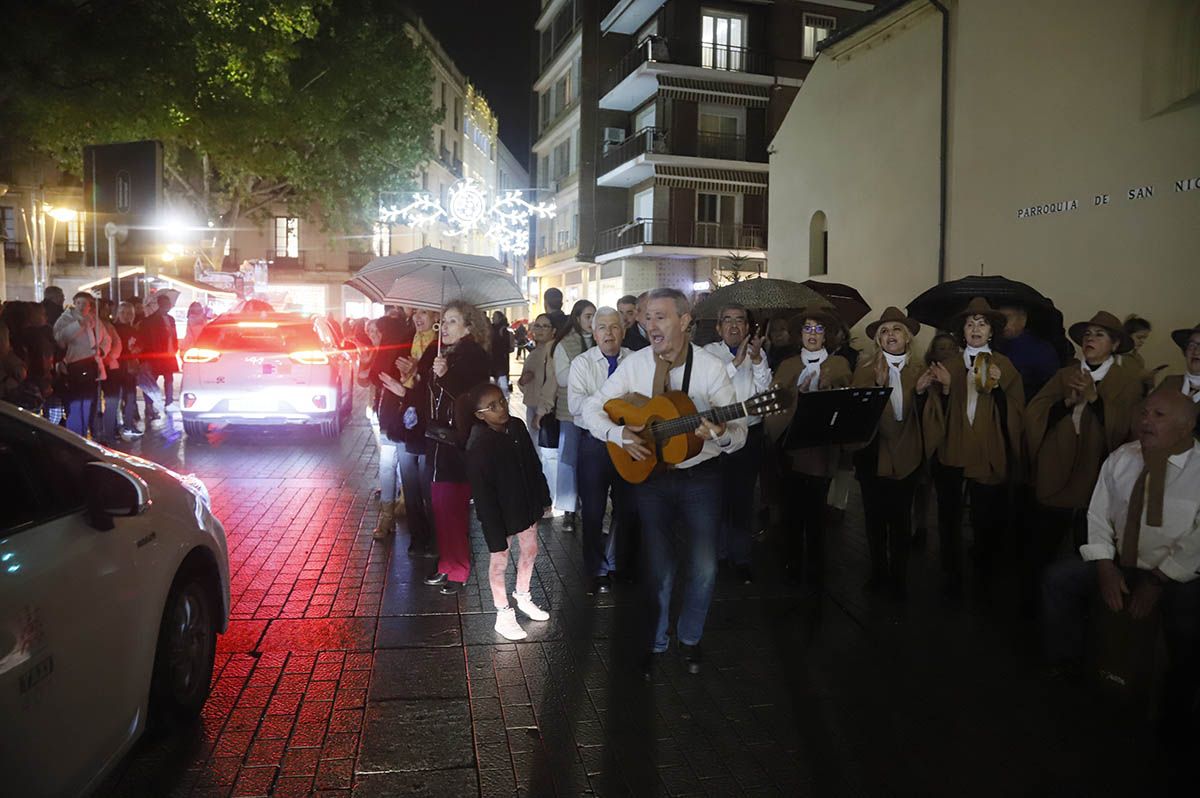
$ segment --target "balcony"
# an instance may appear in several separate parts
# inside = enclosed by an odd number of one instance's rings
[[[601,23],[601,31],[605,34],[610,33],[633,34],[639,30],[660,7],[664,5],[665,0],[616,0],[613,6],[603,19]]]
[[[697,80],[731,80],[720,73],[737,73],[736,82],[768,85],[772,83],[772,61],[766,53],[730,45],[701,44],[698,63],[689,63],[680,53],[690,50],[659,36],[649,36],[626,54],[605,74],[601,84],[600,107],[604,109],[630,112],[637,108],[658,90],[659,76],[663,74]]]
[[[269,249],[263,256],[272,270],[301,270],[305,269],[305,258],[303,252],[295,257],[277,254],[275,249]]]
[[[610,144],[600,160],[597,184],[606,187],[628,188],[654,176],[657,165],[691,166],[705,168],[719,165],[704,163],[701,159],[729,161],[723,167],[744,171],[765,172],[767,157],[765,150],[748,151],[746,137],[738,134],[726,134],[702,131],[696,133],[694,143],[681,141],[679,137],[672,137],[666,129],[647,127],[616,145]]]
[[[700,222],[694,221],[681,222],[664,219],[642,219],[600,232],[597,242],[597,255],[616,253],[631,255],[644,253],[648,247],[668,247],[698,250],[713,249],[761,252],[765,250],[768,233],[763,225]],[[681,256],[702,256],[712,253],[694,252],[664,253],[652,251],[646,254],[677,254]]]

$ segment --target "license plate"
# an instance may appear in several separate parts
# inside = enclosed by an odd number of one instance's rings
[[[240,412],[268,412],[277,410],[278,406],[275,400],[255,398],[239,399],[230,400],[230,410]]]

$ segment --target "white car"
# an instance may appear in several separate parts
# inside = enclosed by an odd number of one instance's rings
[[[290,425],[319,424],[325,437],[337,438],[352,409],[355,371],[357,367],[357,348],[341,339],[327,319],[294,314],[257,312],[226,314],[215,319],[202,330],[195,345],[182,354],[182,383],[180,404],[185,432],[193,439],[202,439],[210,423],[233,425]]]
[[[141,736],[149,718],[169,725],[197,717],[209,693],[217,635],[227,628],[230,603],[227,545],[223,527],[210,511],[208,492],[199,478],[182,476],[156,464],[95,445],[28,412],[0,402],[0,786],[0,794],[27,796],[79,795],[91,790]]]

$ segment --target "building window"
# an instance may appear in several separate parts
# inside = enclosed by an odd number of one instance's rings
[[[67,221],[66,239],[67,237],[67,253],[81,253],[84,249],[84,245],[83,232],[85,228],[84,223],[84,214],[80,211],[73,220]]]
[[[826,215],[821,211],[816,211],[810,221],[810,276],[828,275],[828,235]]]
[[[744,17],[725,13],[705,10],[702,16],[702,35],[701,66],[705,68],[739,71],[743,68],[743,52],[745,45],[745,37],[746,21]]]
[[[4,238],[3,245],[6,258],[17,258],[19,254],[19,243],[16,230],[16,208],[9,206],[0,206],[0,235]],[[1,280],[4,275],[0,275]]]
[[[295,217],[275,217],[275,238],[274,253],[276,257],[299,258],[299,219]]]
[[[443,81],[439,84],[440,86],[441,111],[443,118],[446,113],[448,108],[447,95],[447,86]]]
[[[223,251],[223,257],[229,257],[232,252],[232,236],[228,236],[225,240]]]
[[[737,199],[736,195],[697,192],[696,227],[696,246],[729,246],[733,244],[735,233]]]
[[[385,257],[391,255],[391,227],[388,223],[382,222],[376,222],[374,225],[372,239],[372,251],[378,257]]]
[[[811,60],[816,58],[817,52],[817,45],[831,34],[836,27],[836,18],[826,16],[810,14],[803,14],[803,20],[804,26],[802,58]]]
[[[462,103],[461,98],[456,97],[454,103],[454,127],[455,131],[460,131],[463,116],[462,109]]]
[[[697,154],[701,157],[731,160],[745,160],[744,140],[740,135],[742,124],[742,118],[738,109],[730,106],[709,106],[700,108]]]

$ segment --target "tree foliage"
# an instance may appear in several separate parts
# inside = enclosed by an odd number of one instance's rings
[[[69,172],[80,173],[84,145],[155,138],[164,142],[168,194],[174,204],[186,203],[200,219],[230,228],[283,202],[296,209],[321,208],[321,219],[337,230],[356,230],[370,219],[379,193],[410,189],[414,175],[429,155],[433,119],[430,58],[409,33],[403,4],[385,0],[42,0],[17,6],[9,30],[20,31],[0,55],[0,70],[9,77],[0,89],[0,134],[53,157]]]

